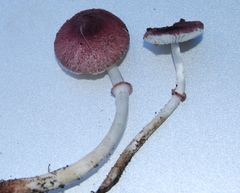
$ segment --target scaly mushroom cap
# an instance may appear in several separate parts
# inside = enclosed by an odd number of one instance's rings
[[[91,9],[89,10],[85,10],[76,14],[70,19],[65,22],[56,35],[56,38],[54,44],[54,48],[56,56],[64,68],[74,73],[79,74],[85,73],[88,74],[96,74],[101,73],[121,59],[125,54],[128,48],[130,40],[128,30],[124,23],[117,17],[111,13],[105,10],[101,9]]]
[[[195,38],[201,34],[202,34],[204,27],[203,23],[199,21],[193,21],[187,22],[183,19],[182,19],[178,22],[173,24],[173,26],[168,27],[170,26],[159,28],[147,28],[147,32],[145,33],[143,38],[150,43],[157,45],[161,45],[175,43],[184,42]]]

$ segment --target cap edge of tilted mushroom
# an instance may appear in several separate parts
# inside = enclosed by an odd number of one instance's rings
[[[169,26],[158,28],[147,28],[147,32],[144,34],[143,39],[150,43],[157,45],[163,45],[167,44],[184,42],[195,38],[201,34],[202,34],[204,28],[204,24],[200,21],[185,21],[184,19],[180,19],[180,21],[173,24],[174,25],[169,27]],[[178,31],[181,30],[181,32]]]
[[[125,54],[128,49],[130,38],[127,27],[118,17],[107,11],[102,9],[89,9],[76,14],[70,19],[65,22],[60,29],[56,35],[54,46],[56,56],[63,68],[72,72],[76,74],[98,74],[103,72],[121,59]],[[103,17],[99,15],[99,12],[102,12]]]

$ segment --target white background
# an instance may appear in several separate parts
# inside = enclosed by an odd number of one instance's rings
[[[160,193],[190,192],[231,193],[240,193],[240,132],[239,113],[240,103],[239,94],[240,72],[240,35],[239,14],[240,4],[239,0],[223,1],[157,0],[143,0],[139,1],[127,0],[116,1],[110,0],[67,0],[30,0],[1,0],[0,7],[0,179],[8,179],[34,176],[47,173],[49,163],[51,171],[73,163],[83,157],[98,145],[109,129],[114,117],[115,109],[114,98],[110,93],[111,83],[106,73],[97,76],[71,75],[64,72],[59,65],[54,55],[53,44],[57,32],[64,22],[78,12],[92,8],[100,8],[108,10],[122,19],[130,30],[131,42],[127,56],[120,66],[124,79],[133,85],[134,91],[130,98],[130,107],[128,124],[124,136],[111,156],[102,164],[83,179],[51,193],[63,193],[89,192],[97,189],[125,147],[132,139],[160,110],[171,97],[171,89],[175,87],[175,73],[171,55],[170,46],[157,47],[142,40],[147,27],[158,27],[169,26],[183,18],[189,21],[200,20],[205,24],[205,30],[202,36],[194,40],[180,44],[186,69],[186,87],[187,99],[151,137],[130,162],[118,184],[109,193],[116,193]]]

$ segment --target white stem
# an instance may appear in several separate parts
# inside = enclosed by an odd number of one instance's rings
[[[59,188],[63,188],[64,186],[73,182],[80,179],[87,174],[93,169],[99,165],[113,150],[115,146],[121,138],[126,126],[128,114],[129,96],[131,92],[131,85],[127,83],[123,83],[114,86],[112,90],[114,95],[115,95],[116,111],[115,117],[111,127],[105,138],[102,141],[93,151],[77,162],[71,165],[47,174],[35,177],[29,178],[18,179],[5,181],[0,182],[0,192],[16,193],[45,192]],[[117,81],[119,80],[122,82],[118,75]],[[113,82],[114,84],[116,80],[114,78]]]
[[[172,43],[171,46],[172,52],[172,56],[174,61],[176,72],[177,86],[175,90],[175,92],[179,93],[179,94],[183,95],[185,90],[185,84],[184,67],[182,57],[180,50],[179,43]]]
[[[121,154],[117,161],[110,171],[105,179],[99,188],[96,193],[104,193],[111,189],[119,180],[123,172],[130,161],[135,154],[142,146],[146,141],[173,112],[177,107],[179,104],[181,100],[181,98],[175,95],[173,95],[169,102],[166,105],[149,124],[146,125],[135,137],[131,142],[125,149]]]
[[[123,78],[116,64],[113,65],[109,68],[107,70],[108,74],[113,86],[120,82],[124,82]]]
[[[172,54],[175,65],[177,84],[175,91],[172,96],[172,97],[161,111],[156,115],[154,119],[141,130],[130,143],[125,149],[116,162],[99,188],[96,193],[104,193],[111,189],[119,180],[123,172],[132,158],[135,154],[142,146],[146,141],[162,124],[174,111],[178,106],[180,102],[184,100],[185,90],[185,86],[184,69],[181,55],[180,50],[178,44],[172,44]]]

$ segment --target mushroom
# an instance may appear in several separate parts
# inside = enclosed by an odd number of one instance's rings
[[[193,21],[187,22],[183,19],[180,19],[180,21],[176,23],[172,24],[174,25],[169,27],[155,28],[148,28],[146,33],[144,35],[144,40],[145,40],[150,43],[157,45],[171,44],[172,55],[174,62],[176,70],[176,77],[177,81],[176,88],[172,90],[172,94],[174,94],[180,97],[183,102],[186,98],[186,94],[184,93],[185,89],[185,85],[184,68],[182,58],[180,51],[179,43],[187,41],[193,39],[202,34],[204,26],[202,22],[198,21]]]
[[[45,192],[59,188],[63,188],[64,186],[82,178],[84,176],[99,165],[111,152],[121,137],[125,129],[128,115],[128,110],[129,96],[132,91],[132,85],[124,81],[117,67],[116,63],[122,59],[127,52],[130,40],[128,30],[124,23],[116,16],[106,10],[100,9],[90,9],[78,13],[64,23],[57,34],[54,44],[55,52],[57,58],[63,67],[73,73],[80,74],[98,74],[107,71],[113,85],[111,92],[115,96],[116,110],[115,118],[109,131],[100,144],[91,152],[83,158],[71,165],[43,175],[30,178],[26,178],[3,181],[0,184],[0,192],[9,193],[16,193]]]
[[[160,112],[155,116],[153,120],[146,125],[135,137],[125,149],[105,179],[100,186],[96,193],[102,193],[106,192],[112,188],[119,180],[124,170],[135,154],[142,146],[146,141],[161,125],[173,112],[177,108],[181,101],[186,100],[185,87],[184,68],[180,51],[179,44],[181,42],[187,41],[196,37],[202,34],[204,27],[203,23],[199,21],[186,22],[183,18],[181,20],[170,27],[156,28],[148,28],[146,33],[144,35],[144,40],[156,45],[171,44],[173,58],[175,66],[177,83],[176,88],[172,90],[172,97]]]

